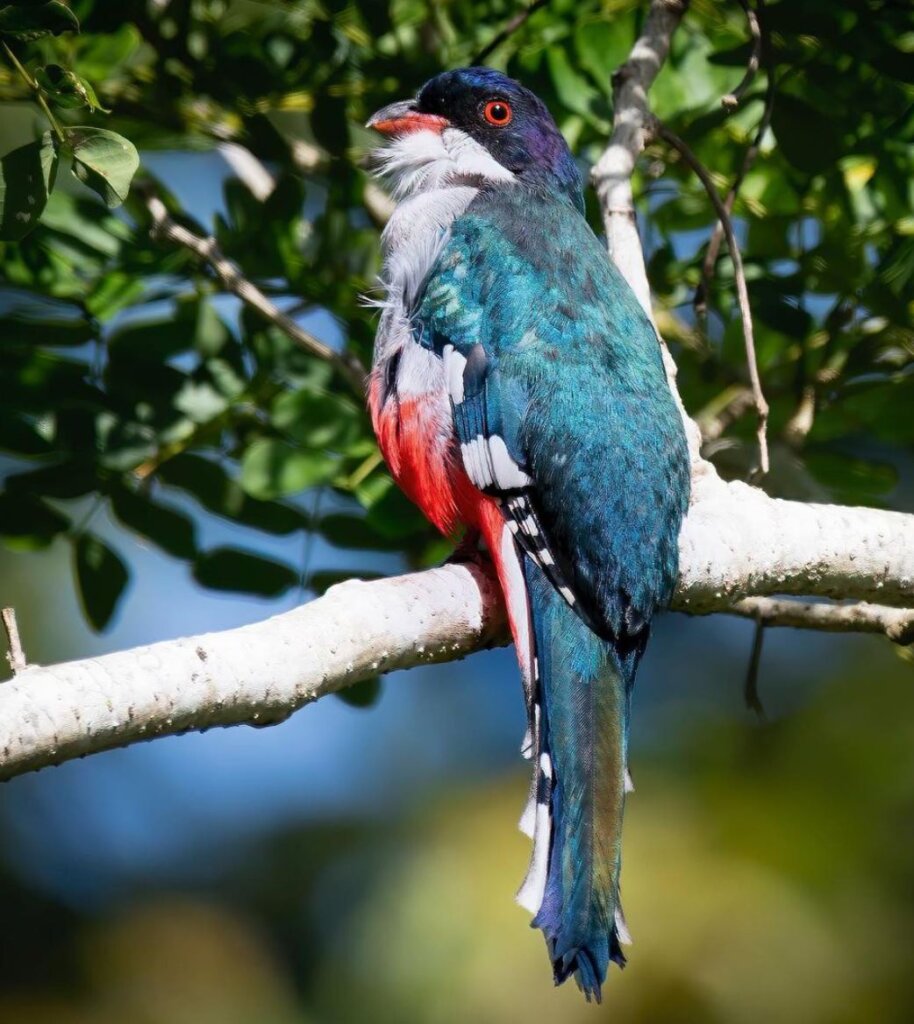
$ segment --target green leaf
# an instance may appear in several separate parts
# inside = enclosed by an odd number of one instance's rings
[[[144,63],[137,52],[142,47],[142,38],[134,23],[125,22],[115,31],[110,30],[100,34],[87,33],[81,41],[78,63],[81,72],[91,78],[99,81],[112,79],[124,65],[131,63],[133,72]]]
[[[72,170],[77,178],[101,197],[109,208],[114,208],[122,204],[127,197],[132,179],[139,166],[139,156],[135,147],[129,140],[114,132],[104,129],[82,126],[66,129],[67,140],[72,150],[73,161]]]
[[[227,409],[229,404],[224,395],[219,392],[208,381],[187,379],[174,399],[174,407],[183,413],[192,421],[199,424],[208,423]]]
[[[547,62],[552,80],[559,98],[564,107],[592,121],[596,121],[602,127],[608,126],[607,116],[609,112],[604,103],[598,103],[602,98],[595,88],[572,66],[567,53],[561,45],[554,45],[547,50]],[[598,109],[602,117],[595,117],[595,109]]]
[[[319,525],[320,532],[328,541],[337,547],[347,549],[391,551],[401,548],[400,542],[382,533],[361,517],[340,513],[333,513],[322,518]]]
[[[67,7],[57,0],[45,3],[33,3],[28,5],[12,4],[0,8],[0,34],[27,41],[49,35],[55,35],[68,31],[78,32],[80,27],[76,15]]]
[[[309,587],[315,594],[323,595],[330,587],[354,578],[352,570],[320,570],[309,575],[307,582]],[[359,570],[358,579],[364,581],[368,581],[382,578],[380,574]]]
[[[7,490],[12,494],[29,494],[67,500],[81,497],[96,490],[99,482],[95,468],[90,461],[83,458],[69,461],[43,465],[38,468],[9,476],[6,480]]]
[[[167,553],[177,558],[191,560],[197,556],[194,524],[189,517],[173,509],[154,501],[142,493],[132,491],[125,487],[117,487],[111,494],[112,507],[115,515],[122,524],[147,539]]]
[[[221,547],[201,554],[195,562],[193,574],[198,583],[210,589],[247,593],[265,597],[276,597],[298,583],[298,574],[285,564],[233,547]]]
[[[745,68],[749,61],[752,51],[752,43],[746,42],[733,47],[722,49],[708,55],[707,59],[710,64],[729,67]]]
[[[428,522],[417,507],[403,493],[386,472],[377,474],[360,484],[356,491],[356,496],[367,512],[366,521],[378,534],[391,539],[403,539],[419,533],[427,533],[429,528]]]
[[[797,168],[808,173],[818,173],[834,167],[843,150],[843,134],[841,125],[816,108],[792,95],[779,92],[772,114],[772,128],[780,148],[787,160]]]
[[[56,141],[49,130],[40,139],[7,153],[0,161],[0,241],[14,241],[22,238],[36,226],[54,186],[58,162],[58,153]]]
[[[246,526],[276,535],[287,535],[306,526],[308,521],[300,510],[276,501],[261,501],[246,495],[238,483],[227,474],[224,468],[213,460],[185,452],[165,462],[157,472],[157,477],[170,485],[181,489],[192,495],[203,507],[216,514]]]
[[[129,578],[128,569],[115,551],[93,533],[81,533],[74,546],[74,566],[78,590],[86,617],[96,631],[102,631],[108,624],[122,596]]]
[[[196,305],[194,312],[196,333],[195,346],[205,356],[216,356],[231,338],[230,332],[210,302],[201,299]]]
[[[319,393],[305,389],[282,393],[273,403],[271,419],[274,426],[309,448],[344,451],[367,432],[367,424],[361,409],[348,399],[329,393]]]
[[[342,155],[349,142],[349,132],[346,105],[341,97],[324,93],[317,97],[315,107],[311,113],[310,126],[318,143],[334,155]]]
[[[330,481],[337,472],[337,461],[321,452],[305,451],[278,439],[264,438],[256,441],[245,452],[241,465],[241,485],[248,494],[258,499],[271,499],[299,492],[309,487]]]
[[[634,40],[634,20],[631,12],[626,13],[620,12],[610,20],[602,12],[596,16],[598,20],[586,20],[577,25],[574,34],[574,43],[578,64],[587,71],[606,93],[611,89],[611,72],[626,59]],[[551,73],[555,73],[550,66]]]
[[[70,196],[61,189],[57,189],[50,198],[41,223],[55,232],[55,241],[60,245],[66,246],[70,252],[78,252],[81,259],[79,269],[84,272],[95,266],[101,267],[102,262],[123,252],[122,244],[130,234],[130,229],[103,206],[87,195]],[[85,285],[80,285],[66,293],[81,301],[85,299]]]
[[[56,64],[52,64],[36,70],[34,74],[35,79],[45,92],[57,105],[71,109],[86,107],[93,111],[111,112],[100,105],[94,89],[87,80],[73,71]]]
[[[127,360],[137,364],[162,362],[190,348],[193,343],[193,330],[186,320],[177,317],[149,320],[134,319],[113,332],[107,341],[111,358]]]
[[[69,519],[38,499],[20,494],[0,494],[0,535],[7,546],[16,550],[35,550],[46,548],[56,536],[68,528],[70,524]]]
[[[5,450],[20,455],[37,455],[46,454],[52,451],[52,446],[39,430],[27,417],[14,413],[7,409],[0,408],[0,450]]]
[[[379,699],[381,692],[381,681],[379,677],[372,677],[337,691],[335,695],[346,704],[358,708],[366,708],[375,704]]]
[[[8,316],[0,316],[0,348],[54,346],[80,346],[95,336],[93,326],[85,317],[68,315],[73,310],[56,309],[49,304],[47,308],[14,309]]]

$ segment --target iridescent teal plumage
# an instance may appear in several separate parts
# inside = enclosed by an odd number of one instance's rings
[[[536,565],[527,558],[524,570],[532,605],[540,672],[542,746],[550,752],[554,775],[551,797],[553,832],[545,893],[533,925],[544,931],[558,984],[575,971],[583,991],[598,998],[609,960],[625,965],[620,943],[625,934],[619,895],[622,819],[625,795],[631,674],[620,662],[612,645],[595,635],[555,590]]]
[[[624,963],[617,927],[620,846],[631,686],[653,614],[670,599],[677,571],[677,536],[688,498],[688,461],[682,423],[666,380],[656,336],[641,308],[581,215],[569,201],[505,189],[481,194],[455,222],[414,316],[414,329],[421,343],[440,351],[448,344],[468,355],[482,345],[486,359],[481,381],[465,379],[465,400],[454,407],[459,439],[500,435],[515,463],[533,479],[528,495],[560,574],[578,601],[574,611],[531,557],[523,557],[536,639],[543,718],[541,748],[551,755],[555,778],[552,795],[553,843],[544,903],[534,922],[547,936],[558,981],[575,971],[584,990],[598,996],[609,959]]]
[[[668,602],[676,579],[678,534],[689,496],[688,456],[682,422],[667,382],[656,335],[644,312],[584,219],[580,181],[573,158],[544,105],[531,92],[492,69],[469,68],[446,73],[426,84],[416,99],[386,106],[370,122],[395,139],[386,162],[408,199],[398,208],[385,235],[387,298],[376,345],[371,394],[372,414],[385,456],[402,485],[443,530],[457,518],[483,533],[506,596],[526,687],[534,781],[533,860],[520,898],[545,934],[557,983],[574,974],[587,996],[599,999],[608,963],[624,964],[619,882],[632,684],[654,614]]]

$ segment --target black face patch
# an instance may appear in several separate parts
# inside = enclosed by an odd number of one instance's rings
[[[388,361],[385,367],[380,399],[380,403],[383,407],[389,396],[396,396],[396,384],[402,352],[398,350],[393,355]]]
[[[486,149],[495,160],[523,180],[552,192],[567,193],[578,206],[580,201],[580,179],[574,159],[548,110],[539,98],[517,82],[490,68],[463,68],[437,75],[424,86],[416,100],[417,109],[421,112],[446,118],[452,126],[464,132]]]

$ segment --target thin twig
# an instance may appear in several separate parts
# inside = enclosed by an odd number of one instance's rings
[[[759,616],[756,621],[752,647],[744,687],[744,699],[747,706],[760,718],[764,718],[765,714],[760,695],[758,681],[766,624]]]
[[[725,235],[733,264],[744,337],[748,373],[758,417],[757,436],[759,451],[759,475],[767,474],[769,467],[769,461],[767,441],[767,426],[769,407],[762,390],[756,357],[752,319],[748,293],[742,259],[730,217],[706,168],[683,140],[655,118],[654,123],[655,134],[675,149],[701,181],[716,211]]]
[[[731,215],[738,194],[747,175],[758,156],[763,139],[770,125],[772,117],[777,85],[773,69],[770,64],[766,67],[767,81],[763,111],[754,138],[744,154],[742,163],[723,203],[727,211]],[[702,267],[701,280],[693,299],[693,305],[697,314],[703,318],[707,312],[707,303],[713,276],[723,239],[723,225],[718,219],[709,241]],[[763,27],[757,17],[756,22],[760,29],[761,54],[767,59],[769,49]],[[757,0],[759,14],[764,12],[764,0]]]
[[[338,353],[305,330],[280,310],[222,254],[215,239],[198,236],[172,219],[160,198],[151,195],[145,203],[152,218],[151,232],[154,237],[186,248],[213,271],[225,289],[232,293],[280,329],[306,352],[331,364],[361,397],[364,393],[366,372],[360,361],[352,355]]]
[[[6,632],[8,643],[8,652],[6,656],[14,675],[24,671],[28,666],[20,638],[15,611],[11,606],[0,609],[0,615]]]
[[[529,6],[515,14],[487,45],[475,55],[471,62],[474,65],[480,65],[515,32],[538,10],[546,6],[549,0],[533,0]]]
[[[729,93],[722,97],[721,102],[724,107],[731,110],[737,107],[741,99],[754,79],[759,67],[762,49],[762,36],[759,21],[755,12],[750,5],[749,0],[738,0],[745,13],[752,39],[752,48],[744,76],[738,85]]]
[[[60,142],[64,142],[66,138],[65,134],[49,106],[42,88],[18,59],[6,42],[2,42],[2,46],[8,58],[25,83],[33,92],[38,103],[49,122],[54,133]]]
[[[766,597],[745,597],[719,612],[752,619],[766,627],[786,627],[831,632],[856,632],[881,634],[903,647],[914,643],[914,610],[874,604],[864,601],[845,604],[838,604]]]

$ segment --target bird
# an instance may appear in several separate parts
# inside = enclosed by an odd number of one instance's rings
[[[380,311],[368,387],[368,407],[381,452],[395,481],[444,535],[465,537],[492,561],[505,600],[524,689],[528,725],[521,752],[533,762],[532,789],[519,826],[533,839],[530,866],[516,898],[545,936],[556,985],[573,976],[588,1000],[600,1001],[610,961],[625,966],[622,944],[630,941],[620,900],[621,836],[624,803],[631,786],[628,759],[632,687],[655,614],[669,603],[677,577],[677,539],[689,500],[689,457],[681,415],[666,377],[657,332],[586,219],[582,180],[577,163],[546,106],[532,91],[493,68],[462,67],[435,75],[411,99],[385,105],[366,124],[384,137],[374,169],[390,182],[397,203],[381,237]]]

